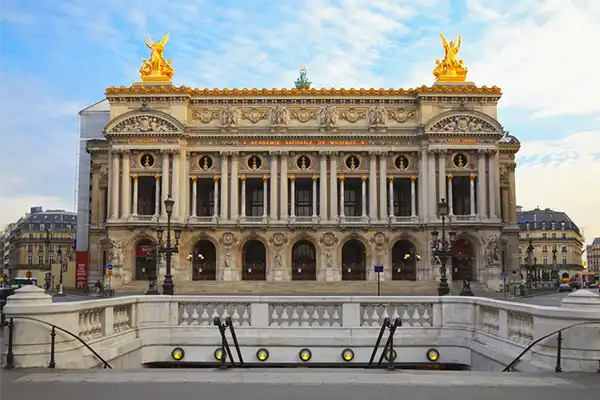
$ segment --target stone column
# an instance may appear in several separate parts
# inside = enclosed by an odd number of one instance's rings
[[[173,215],[176,220],[181,218],[180,212],[181,208],[181,203],[183,202],[183,198],[179,188],[180,182],[180,157],[181,153],[179,149],[173,152],[173,160],[172,183],[172,197],[174,201]]]
[[[339,199],[339,215],[341,221],[345,218],[344,205],[344,180],[345,180],[344,176],[340,176],[339,179],[340,184],[339,189],[339,194],[340,192]]]
[[[217,220],[219,216],[219,179],[218,175],[213,177],[214,187],[214,205],[213,220]]]
[[[115,220],[119,219],[119,177],[120,173],[119,168],[119,153],[113,150],[112,157],[112,167],[111,172],[112,176],[111,183],[111,192],[112,196],[110,205],[111,213],[110,219]]]
[[[427,159],[428,155],[427,147],[423,146],[419,157],[418,184],[418,194],[419,192],[418,201],[418,214],[421,218],[421,222],[426,222],[429,214],[427,201],[428,197],[427,167],[428,163]]]
[[[241,178],[240,176],[241,184],[241,219],[246,218],[246,177],[242,176]]]
[[[386,153],[380,154],[379,186],[379,217],[381,221],[386,221],[388,217],[387,208],[387,171],[387,164]]]
[[[132,215],[137,217],[138,213],[138,178],[137,174],[132,176],[133,182],[133,196]]]
[[[516,186],[515,177],[516,162],[511,164],[507,165],[509,180],[509,197],[510,219],[510,224],[517,224],[516,201],[516,191],[515,184]]]
[[[496,175],[495,170],[495,160],[494,155],[496,151],[491,149],[488,153],[488,169],[489,191],[489,201],[490,207],[489,211],[490,219],[498,219],[498,215],[496,205],[496,193],[497,191],[499,196],[499,188],[497,182],[495,178]]]
[[[338,210],[339,204],[337,200],[338,196],[337,178],[337,153],[331,153],[330,158],[330,172],[329,170],[330,178],[330,188],[329,192],[330,210],[329,217],[331,221],[335,221],[338,216]]]
[[[262,217],[264,221],[268,220],[268,181],[269,177],[265,176],[263,178],[263,215]]]
[[[509,201],[510,203],[509,197],[509,193],[508,188],[504,187],[505,188],[501,188],[502,202],[502,217],[501,215],[502,220],[505,224],[509,223],[510,218]]]
[[[448,184],[447,185],[447,193],[448,199],[447,197],[448,207],[448,212],[450,216],[454,216],[453,209],[453,177],[450,173],[447,177]]]
[[[361,180],[361,184],[362,182],[361,188],[362,202],[362,209],[361,216],[364,218],[368,217],[367,216],[367,187],[366,183],[367,181],[367,177],[362,175]]]
[[[228,169],[229,160],[227,155],[224,151],[220,153],[221,171],[221,201],[220,218],[222,222],[228,220],[229,198],[228,182],[229,176],[229,167]]]
[[[278,218],[278,206],[277,187],[278,169],[278,165],[277,152],[274,151],[270,153],[270,175],[271,173],[270,182],[270,217],[271,221],[276,221]]]
[[[495,192],[495,203],[497,211],[497,215],[500,215],[500,203],[501,205],[500,198],[500,186],[499,165],[500,167],[499,161],[499,157],[500,155],[498,151],[494,151],[494,181],[497,189]]]
[[[327,209],[328,205],[327,176],[327,156],[325,152],[320,152],[320,173],[319,177],[320,197],[321,200],[319,214],[321,222],[325,222],[328,218]]]
[[[161,203],[160,195],[161,181],[161,176],[156,174],[155,179],[155,216],[156,216],[160,215]]]
[[[469,176],[470,182],[470,216],[473,217],[476,215],[475,202],[475,178],[474,174]]]
[[[389,211],[388,211],[390,219],[394,219],[394,178],[393,176],[389,176],[388,181],[389,179]]]
[[[288,152],[281,152],[280,162],[281,164],[280,183],[280,219],[283,221],[287,220],[288,216],[288,177],[287,172]]]
[[[169,174],[170,150],[162,150],[163,157],[162,164],[162,188],[161,215],[166,217],[166,207],[164,207],[164,202],[170,195]]]
[[[181,161],[179,183],[180,181],[180,194],[181,198],[180,203],[180,215],[182,219],[186,219],[184,217],[190,214],[189,204],[189,200],[191,195],[190,191],[189,178],[189,159],[190,155],[188,151],[181,149]]]
[[[192,177],[192,195],[191,199],[192,205],[192,212],[191,216],[193,217],[197,217],[197,179],[196,177]]]
[[[89,222],[90,226],[95,226],[104,220],[102,220],[103,209],[101,206],[101,194],[99,184],[99,170],[94,166],[92,170],[91,187],[92,185],[91,194],[91,210],[90,218]]]
[[[371,221],[375,221],[378,219],[377,210],[377,179],[376,181],[377,173],[377,155],[373,152],[370,153],[369,162],[369,214]]]
[[[486,170],[485,159],[487,150],[483,149],[478,149],[478,175],[477,182],[478,186],[477,191],[478,195],[477,204],[478,210],[478,214],[481,219],[487,218],[487,199]]]
[[[230,196],[231,202],[230,219],[234,221],[238,220],[239,208],[239,188],[238,184],[239,176],[238,178],[239,164],[239,157],[237,153],[233,153],[231,159],[231,194]],[[245,203],[244,201],[241,202]]]
[[[108,173],[107,202],[107,206],[106,210],[107,214],[107,220],[112,218],[113,213],[112,210],[113,206],[112,205],[112,189],[114,185],[113,176],[113,158],[115,158],[114,150],[110,149],[108,151]]]
[[[121,219],[127,220],[131,214],[131,188],[130,165],[130,151],[125,149],[122,153],[122,170],[121,179],[122,183],[121,204],[122,204],[121,211]]]
[[[429,221],[432,222],[438,219],[437,214],[437,208],[436,184],[436,150],[428,150],[428,180],[427,184],[428,188],[428,194],[429,204],[428,208],[429,212]]]
[[[412,175],[410,179],[411,181],[411,217],[416,217],[416,189],[415,184],[417,177],[413,176]]]
[[[317,196],[317,184],[318,176],[313,176],[312,179],[312,217],[314,221],[318,218],[317,201],[318,197]]]
[[[290,220],[294,220],[296,216],[295,213],[295,179],[294,175],[289,177],[290,183]]]
[[[445,168],[446,154],[446,150],[438,150],[438,163],[439,185],[439,192],[438,201],[440,202],[441,200],[446,198],[446,181],[445,176],[446,178]]]

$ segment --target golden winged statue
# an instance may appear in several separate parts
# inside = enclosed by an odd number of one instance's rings
[[[445,53],[442,61],[436,59],[436,66],[433,72],[433,74],[439,82],[461,82],[465,81],[468,70],[463,64],[463,60],[458,60],[457,56],[461,45],[461,36],[457,37],[456,41],[450,41],[449,44],[443,34],[440,34]]]
[[[175,71],[171,65],[171,59],[165,60],[163,56],[164,48],[169,38],[169,33],[167,33],[160,42],[154,41],[149,37],[149,43],[144,39],[145,44],[151,51],[150,57],[149,61],[143,58],[143,64],[139,71],[140,71],[142,82],[170,82]]]

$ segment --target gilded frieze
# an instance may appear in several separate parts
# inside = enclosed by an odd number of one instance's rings
[[[351,123],[355,123],[358,121],[366,118],[366,112],[363,110],[357,109],[353,107],[346,109],[342,109],[339,114],[340,119],[346,120],[347,121]]]
[[[198,120],[206,125],[214,120],[220,119],[220,110],[205,108],[200,109],[192,111],[192,118]]]
[[[269,116],[268,110],[264,109],[250,108],[252,109],[243,109],[241,112],[241,118],[249,121],[255,124],[263,120],[267,120]]]
[[[301,123],[306,123],[312,120],[318,120],[318,115],[317,110],[304,108],[297,109],[290,109],[290,119],[299,121]]]

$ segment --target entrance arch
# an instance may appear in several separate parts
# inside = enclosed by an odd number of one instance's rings
[[[148,239],[141,239],[135,247],[135,280],[147,280],[151,272],[156,273],[157,262],[156,255],[154,251],[154,244],[152,240]]]
[[[417,277],[417,256],[415,245],[410,240],[402,239],[394,243],[392,250],[392,280],[405,280],[416,281]]]
[[[453,243],[451,250],[452,260],[452,280],[467,280],[472,281],[474,280],[473,267],[475,259],[475,255],[472,243],[468,239],[460,238]]]
[[[366,280],[367,275],[366,272],[366,249],[362,242],[356,239],[352,239],[343,244],[342,251],[342,280]]]
[[[191,254],[192,272],[192,280],[196,281],[199,280],[216,280],[216,249],[214,244],[210,240],[204,239],[196,242],[196,243]]]
[[[260,240],[253,239],[245,243],[242,250],[242,280],[266,280],[266,249],[264,244]]]
[[[292,280],[316,280],[316,248],[309,240],[300,240],[293,245],[292,250]]]

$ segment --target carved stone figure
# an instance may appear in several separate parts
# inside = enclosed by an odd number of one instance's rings
[[[275,108],[271,109],[271,124],[275,126],[279,126],[286,125],[287,121],[287,110],[286,108],[279,105],[278,104]]]
[[[327,232],[321,237],[320,242],[323,244],[327,247],[331,247],[335,245],[338,241],[338,240],[334,234],[335,233],[330,232]]]
[[[278,248],[274,251],[276,251],[275,260],[275,268],[278,269],[282,269],[282,261],[281,248]]]
[[[376,106],[370,109],[369,110],[369,125],[372,126],[384,126],[386,121],[385,120],[386,116],[385,113],[385,109],[381,106]]]
[[[230,248],[226,248],[226,250],[224,258],[224,267],[228,269],[232,268],[231,267],[232,256],[230,251],[232,250]]]
[[[372,237],[371,241],[375,246],[376,261],[377,265],[382,265],[384,255],[386,254],[387,244],[389,240],[387,238],[382,232],[377,232]]]
[[[433,125],[429,130],[429,132],[496,132],[499,130],[487,122],[475,116],[466,116],[453,116],[445,118]]]
[[[221,111],[221,123],[223,126],[233,128],[238,126],[239,122],[239,114],[238,110],[234,108],[230,105],[226,105]]]
[[[440,34],[445,53],[442,61],[436,59],[436,66],[433,72],[438,81],[447,82],[460,82],[465,81],[468,70],[463,64],[463,60],[458,60],[457,58],[461,43],[461,36],[458,36],[456,41],[450,41],[449,44],[443,34]]]
[[[124,239],[115,239],[109,238],[109,257],[112,262],[119,266],[122,266],[124,261],[123,245]]]
[[[150,49],[151,49],[150,60],[143,59],[143,64],[139,71],[140,72],[142,81],[147,82],[170,82],[175,71],[171,65],[171,59],[165,60],[163,56],[164,48],[169,38],[169,34],[167,33],[160,42],[154,41],[149,38],[150,43],[144,40],[145,45]]]
[[[112,128],[111,132],[119,133],[124,132],[177,132],[178,130],[172,123],[156,116],[146,115],[141,115],[129,118],[119,123]]]
[[[326,105],[320,109],[320,122],[323,127],[331,128],[336,126],[336,114],[335,110],[332,106],[328,105]]]
[[[329,269],[333,267],[333,247],[328,247],[326,250],[325,254],[326,256],[326,267]]]
[[[485,250],[484,254],[486,262],[487,262],[488,266],[500,266],[501,262],[499,254],[500,252],[500,243],[498,235],[492,235],[485,239],[484,238],[485,244]]]

